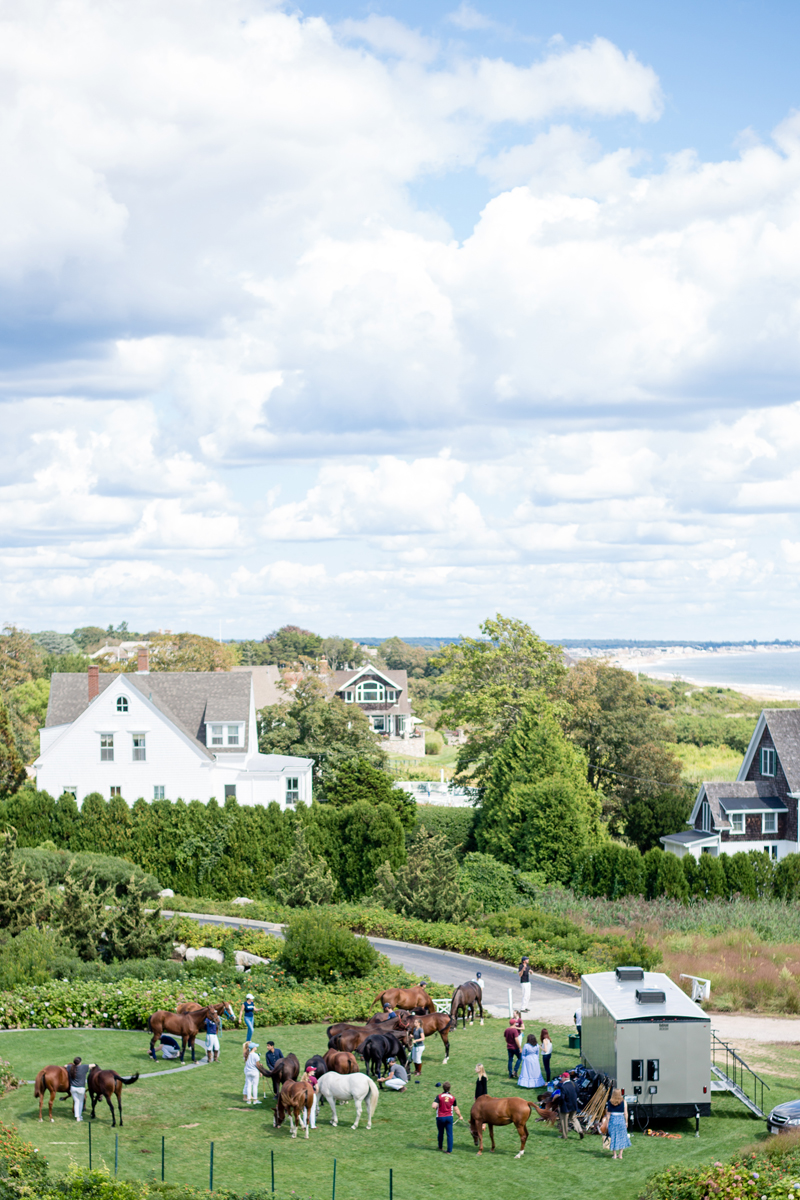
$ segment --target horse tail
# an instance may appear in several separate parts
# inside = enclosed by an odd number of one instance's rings
[[[457,1014],[461,990],[460,985],[454,992],[452,997],[450,1014],[451,1020],[455,1020]]]
[[[378,1103],[379,1095],[378,1087],[372,1079],[368,1077],[369,1090],[368,1115],[369,1120],[371,1121]]]
[[[373,1006],[377,1004],[383,1004],[383,997],[384,993],[383,992],[377,995],[371,1003]]]
[[[38,1099],[44,1094],[44,1087],[43,1083],[45,1074],[45,1070],[43,1068],[37,1075],[34,1085],[34,1097]]]
[[[148,1016],[147,1023],[147,1030],[152,1033],[153,1031],[154,1033],[153,1028],[151,1023],[153,1014],[150,1016]]]
[[[114,1076],[115,1082],[119,1082],[126,1086],[134,1084],[138,1080],[139,1076],[138,1072],[132,1076],[128,1077],[121,1077],[115,1071]]]

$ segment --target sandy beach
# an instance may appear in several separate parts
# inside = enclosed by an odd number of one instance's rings
[[[772,699],[778,701],[800,701],[800,687],[786,687],[773,684],[738,682],[720,679],[715,671],[715,665],[733,655],[751,654],[760,657],[797,653],[797,649],[763,648],[751,650],[743,646],[704,651],[691,647],[662,650],[613,650],[603,657],[612,665],[647,675],[659,682],[668,682],[674,676],[698,687],[711,686],[728,687],[760,701]],[[682,669],[681,663],[687,660],[691,661],[690,669]]]

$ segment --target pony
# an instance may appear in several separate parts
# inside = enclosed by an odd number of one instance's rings
[[[122,1088],[133,1084],[139,1079],[139,1072],[130,1077],[122,1077],[112,1070],[103,1070],[96,1065],[90,1069],[87,1081],[87,1088],[92,1104],[91,1118],[96,1118],[96,1104],[99,1099],[105,1098],[112,1114],[112,1128],[116,1126],[115,1114],[111,1096],[116,1095],[119,1112],[119,1126],[123,1126],[122,1106],[121,1101]]]
[[[193,1012],[199,1011],[207,1007],[211,1009],[220,1017],[226,1016],[235,1023],[237,1022],[236,1016],[229,1002],[225,1001],[220,1003],[205,1006],[195,1002],[184,1002],[176,1006],[175,1012],[180,1015],[184,1015]]]
[[[263,1067],[260,1062],[256,1064],[259,1073],[263,1076],[272,1080],[274,1096],[278,1094],[282,1083],[297,1081],[300,1071],[299,1060],[293,1052],[284,1057],[280,1059],[271,1070]]]
[[[206,1007],[182,1014],[160,1010],[152,1014],[148,1019],[148,1028],[152,1034],[149,1053],[155,1059],[155,1042],[165,1032],[180,1036],[182,1040],[181,1061],[183,1061],[187,1045],[191,1048],[192,1063],[196,1061],[195,1054],[195,1040],[198,1034],[204,1027],[206,1018],[209,1017],[218,1022],[218,1015],[213,1008]]]
[[[489,1126],[492,1153],[495,1151],[494,1127],[513,1123],[520,1137],[521,1147],[515,1159],[523,1156],[528,1137],[527,1122],[535,1105],[518,1097],[494,1098],[487,1095],[478,1098],[473,1104],[470,1114],[470,1129],[474,1142],[478,1147],[478,1156],[483,1153],[483,1130],[485,1125]]]
[[[53,1122],[52,1110],[56,1093],[66,1093],[65,1098],[71,1095],[71,1081],[66,1067],[51,1065],[42,1069],[37,1075],[34,1085],[34,1097],[39,1099],[39,1121],[43,1121],[42,1112],[45,1091],[49,1091],[49,1120]]]
[[[419,1007],[425,1012],[435,1013],[435,1004],[423,986],[417,986],[408,989],[396,988],[387,989],[381,993],[372,1001],[373,1005],[380,1005],[381,1009],[387,1003],[392,1009],[401,1008],[411,1010]]]
[[[367,1071],[377,1077],[388,1064],[388,1058],[395,1057],[404,1068],[407,1060],[405,1039],[401,1040],[395,1035],[391,1033],[372,1033],[356,1048],[356,1052],[363,1057]]]
[[[283,1085],[278,1096],[278,1101],[273,1116],[273,1125],[276,1129],[280,1127],[288,1114],[290,1123],[291,1137],[296,1138],[298,1124],[303,1126],[305,1130],[305,1138],[309,1139],[310,1118],[314,1100],[314,1090],[311,1084],[305,1081],[287,1080]]]
[[[451,1014],[444,1013],[422,1014],[418,1019],[426,1036],[438,1033],[442,1040],[445,1050],[444,1065],[448,1062],[450,1052],[449,1033],[456,1027],[456,1023]]]
[[[326,1053],[323,1060],[323,1072],[332,1071],[339,1074],[345,1075],[358,1073],[360,1068],[355,1056],[351,1053],[347,1052],[341,1052],[329,1049]]]
[[[476,1003],[479,1010],[480,1024],[484,1025],[484,1016],[482,1006],[482,989],[477,982],[471,980],[457,987],[452,998],[450,1014],[455,1027],[458,1015],[461,1010],[462,1018],[462,1028],[465,1028],[467,1015],[471,1026],[474,1022],[474,1014]]]
[[[351,1129],[357,1129],[361,1118],[363,1101],[367,1099],[367,1130],[371,1128],[372,1120],[379,1098],[379,1091],[374,1081],[363,1073],[343,1075],[328,1071],[318,1083],[319,1095],[330,1103],[332,1113],[331,1124],[335,1127],[338,1123],[336,1108],[336,1101],[354,1100],[356,1110],[356,1119]]]

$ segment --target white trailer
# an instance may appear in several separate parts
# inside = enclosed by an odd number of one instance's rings
[[[644,1105],[652,1118],[674,1118],[710,1115],[711,1091],[711,1019],[667,975],[634,967],[619,967],[615,971],[583,975],[581,983],[581,1054],[587,1065],[613,1079],[624,1090],[629,1106]]]

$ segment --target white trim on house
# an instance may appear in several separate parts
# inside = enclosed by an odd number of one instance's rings
[[[397,691],[403,690],[399,686],[396,681],[390,678],[374,665],[365,665],[358,670],[350,679],[345,681],[337,688],[337,692],[341,692],[352,687],[363,675],[375,675],[380,677],[390,689]]]
[[[767,724],[764,710],[761,711],[755,730],[752,736],[739,771],[737,775],[737,782],[746,782],[748,773],[758,746]]]

